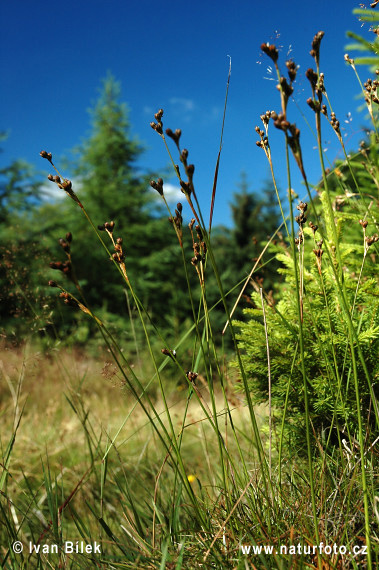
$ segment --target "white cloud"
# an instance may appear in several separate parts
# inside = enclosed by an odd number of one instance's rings
[[[189,112],[194,110],[195,108],[195,104],[193,100],[179,97],[173,97],[169,99],[169,103],[177,108],[178,112]]]
[[[165,183],[163,188],[166,199],[169,203],[175,203],[184,199],[184,195],[181,190],[180,187],[170,183]]]
[[[209,116],[212,119],[217,119],[215,120],[222,118],[223,108],[219,106],[212,106]]]
[[[164,183],[163,189],[166,200],[170,205],[170,206],[175,205],[179,201],[183,202],[184,198],[184,195],[181,190],[180,187],[170,183]],[[159,195],[156,190],[155,190],[150,187],[150,189],[155,195],[158,201],[163,199]]]
[[[44,182],[40,188],[41,195],[43,199],[43,200],[50,201],[54,201],[54,202],[63,198],[64,198],[65,194],[63,190],[59,189],[57,185],[55,183],[49,182]]]
[[[43,183],[40,189],[42,198],[46,201],[54,202],[59,201],[66,198],[67,196],[66,192],[58,187],[56,183],[48,181]],[[76,180],[72,182],[72,187],[75,192],[79,192],[81,187],[80,181]]]
[[[154,112],[153,107],[149,106],[144,106],[143,108],[143,112],[144,114],[153,116],[154,114]]]

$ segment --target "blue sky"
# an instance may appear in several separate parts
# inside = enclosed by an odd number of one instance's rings
[[[2,77],[0,95],[2,114],[0,129],[10,132],[0,160],[2,166],[17,158],[26,159],[45,175],[48,164],[38,157],[41,149],[51,151],[57,160],[90,133],[89,108],[96,100],[101,82],[109,70],[121,82],[122,98],[129,106],[132,132],[147,147],[138,164],[141,169],[163,170],[169,162],[161,140],[148,124],[161,106],[164,110],[164,127],[182,128],[182,145],[189,149],[190,159],[196,166],[194,183],[206,217],[208,211],[218,150],[225,91],[230,56],[233,61],[215,214],[215,223],[230,223],[229,205],[242,171],[246,172],[251,190],[259,190],[269,173],[264,153],[256,145],[255,125],[260,125],[259,115],[268,110],[279,110],[279,99],[270,68],[270,60],[259,51],[262,42],[275,43],[280,49],[280,64],[291,56],[300,67],[294,97],[299,109],[313,125],[314,117],[305,102],[311,91],[303,73],[315,63],[309,54],[313,35],[320,30],[326,31],[321,48],[321,69],[325,74],[326,87],[337,116],[344,127],[348,149],[354,149],[362,138],[363,115],[357,112],[359,88],[352,71],[344,62],[346,31],[350,29],[371,39],[368,24],[363,26],[351,12],[361,4],[355,0],[283,1],[249,1],[219,2],[194,0],[190,2],[104,0],[28,1],[1,2],[0,15],[2,23],[1,56]],[[319,170],[314,140],[296,105],[292,103],[287,114],[300,127],[306,168],[311,182],[318,182]],[[274,149],[274,157],[283,193],[286,187],[281,137],[276,132],[277,145]],[[338,151],[334,133],[324,124],[324,144],[329,160],[333,161]],[[294,167],[293,187],[301,196],[300,180]],[[364,69],[362,79],[368,78]]]

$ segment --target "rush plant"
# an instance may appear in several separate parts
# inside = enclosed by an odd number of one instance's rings
[[[25,408],[20,404],[26,366],[16,382],[6,375],[12,405],[3,408],[7,429],[1,446],[0,505],[1,566],[8,570],[18,567],[133,568],[266,568],[373,568],[379,563],[378,466],[378,380],[379,370],[378,238],[377,79],[365,82],[363,90],[373,124],[370,142],[362,145],[359,160],[346,154],[337,117],[332,108],[320,64],[321,31],[313,38],[311,54],[316,67],[306,72],[311,95],[307,102],[314,115],[320,162],[320,183],[312,189],[308,182],[298,128],[291,120],[290,103],[299,69],[293,60],[287,61],[282,75],[278,48],[267,43],[260,46],[276,68],[280,101],[280,111],[261,114],[262,127],[256,127],[259,151],[267,157],[282,219],[254,263],[249,276],[256,289],[244,322],[235,322],[213,243],[213,212],[223,138],[223,123],[213,185],[210,213],[202,214],[197,197],[195,169],[180,129],[166,128],[164,111],[159,109],[150,125],[167,151],[184,197],[173,208],[166,197],[164,179],[156,175],[150,184],[167,213],[166,228],[175,243],[175,256],[164,261],[177,272],[181,263],[187,307],[185,312],[193,318],[181,326],[179,340],[174,343],[147,308],[140,292],[142,275],[132,270],[133,228],[125,229],[100,209],[94,208],[96,220],[86,206],[86,195],[59,171],[50,152],[40,151],[51,171],[47,177],[71,202],[91,231],[93,248],[97,241],[106,269],[101,279],[106,283],[111,270],[118,279],[121,300],[125,298],[138,326],[135,353],[125,349],[87,294],[93,285],[80,277],[76,260],[85,254],[72,226],[67,228],[59,239],[59,255],[50,264],[50,292],[58,292],[59,300],[91,322],[103,340],[107,358],[103,368],[104,377],[118,380],[119,395],[111,397],[109,418],[103,424],[98,419],[106,401],[100,388],[97,406],[85,373],[68,387],[65,399],[79,429],[68,429],[72,445],[60,446],[57,458],[42,458],[42,480],[23,466],[30,452],[19,439]],[[262,258],[267,251],[280,269],[282,283],[272,296],[255,278]],[[281,199],[276,180],[276,158],[271,149],[272,125],[282,137],[288,192],[287,202]],[[321,140],[325,122],[344,149],[344,160],[326,170]],[[304,181],[306,196],[297,201],[291,191],[292,169],[291,153]],[[96,552],[66,553],[63,548],[66,540],[100,544]],[[231,341],[227,347],[211,316],[222,307]],[[55,441],[61,442],[61,432],[44,409],[41,413]],[[37,546],[48,540],[57,545],[58,553],[50,560]],[[103,189],[90,167],[86,175],[102,199]],[[14,543],[37,545],[31,553],[14,551]],[[246,289],[241,275],[238,282],[241,296]],[[219,293],[216,303],[210,300],[214,294],[215,282]],[[173,376],[181,391],[171,389]],[[185,222],[185,208],[190,211],[190,222]],[[354,61],[346,55],[346,62],[354,67]],[[18,451],[20,462],[11,462]],[[130,178],[120,171],[126,185]],[[229,72],[225,102],[227,108]]]

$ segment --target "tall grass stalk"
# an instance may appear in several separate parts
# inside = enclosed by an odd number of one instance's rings
[[[259,562],[262,568],[359,568],[360,560],[349,553],[328,554],[323,551],[283,553],[281,547],[318,546],[324,542],[367,546],[367,569],[379,562],[378,539],[376,483],[378,404],[363,347],[364,311],[360,314],[360,293],[365,290],[364,272],[369,262],[366,222],[376,223],[374,198],[367,208],[353,161],[349,158],[332,115],[326,116],[342,145],[346,165],[362,203],[351,208],[363,209],[363,254],[353,293],[348,289],[344,252],[322,148],[322,96],[329,101],[319,63],[321,31],[314,38],[311,52],[317,68],[306,72],[313,92],[307,103],[314,112],[321,174],[317,197],[311,188],[303,161],[299,129],[289,121],[288,107],[298,69],[292,60],[286,63],[289,81],[280,73],[277,47],[262,43],[261,50],[272,59],[277,73],[281,112],[261,114],[264,130],[255,127],[270,168],[282,218],[281,226],[265,244],[238,297],[237,304],[263,258],[275,250],[274,239],[284,226],[283,245],[294,289],[294,303],[287,312],[280,302],[286,291],[279,289],[275,300],[258,284],[253,282],[260,328],[251,349],[233,319],[236,304],[232,307],[220,272],[212,226],[231,74],[229,65],[219,148],[213,181],[209,219],[200,209],[194,182],[194,165],[188,164],[188,151],[181,147],[181,130],[163,129],[163,110],[158,110],[151,125],[163,141],[192,218],[187,228],[183,224],[183,203],[172,209],[165,195],[163,179],[150,181],[167,209],[180,251],[192,321],[175,341],[159,329],[138,294],[139,282],[130,278],[121,238],[115,238],[113,220],[97,227],[68,180],[58,172],[49,152],[41,151],[58,176],[48,175],[75,202],[122,281],[137,358],[125,353],[117,336],[87,301],[85,291],[75,274],[75,255],[66,243],[69,286],[50,281],[66,304],[93,320],[127,397],[111,403],[111,413],[104,419],[105,394],[101,385],[102,403],[93,411],[93,388],[83,374],[78,381],[63,362],[59,367],[71,376],[65,397],[75,422],[69,445],[45,457],[37,445],[38,469],[20,467],[24,420],[30,401],[22,401],[24,386],[28,381],[27,352],[15,381],[0,360],[13,409],[1,411],[8,435],[1,440],[0,513],[0,535],[4,540],[0,563],[6,570],[36,562],[37,567],[168,568],[249,568],[247,548],[271,544],[276,554],[257,553],[251,567]],[[314,383],[309,362],[316,355],[325,366],[324,374],[332,388],[330,422],[325,430],[318,430]],[[307,204],[293,202],[291,152],[302,176],[320,240],[313,225],[314,275],[309,267],[309,228],[305,228]],[[269,122],[284,134],[283,153],[288,190],[285,205],[278,191],[275,157],[270,151]],[[66,556],[62,545],[75,537],[83,541],[101,541],[102,555]],[[21,553],[18,560],[12,546],[15,540],[38,545],[48,540],[59,545],[59,555],[50,559],[42,553]],[[268,409],[255,405],[254,383],[261,370],[252,368],[261,358]],[[333,309],[337,304],[346,333],[341,346],[337,344]],[[345,384],[354,390],[357,430],[349,422],[352,402],[345,401]],[[303,436],[303,455],[289,437],[290,429],[301,424]],[[222,307],[226,324],[222,332],[215,329],[212,313]],[[212,278],[218,289],[218,302],[210,302],[209,285]],[[324,307],[326,334],[316,311],[321,299]],[[51,419],[49,428],[56,443],[60,441],[60,430]],[[367,420],[362,402],[365,390],[371,395]],[[310,295],[312,274],[317,282],[317,299]],[[287,362],[284,384],[280,385],[281,362]],[[171,144],[179,156],[180,168],[175,162]],[[230,335],[232,348],[226,347],[226,329]],[[287,342],[294,348],[287,361]],[[299,396],[294,414],[293,395]],[[376,128],[376,117],[371,107],[371,117]],[[198,282],[195,291],[191,271]],[[360,381],[360,369],[368,388]],[[278,407],[278,388],[283,390]],[[48,399],[40,404],[48,409]]]

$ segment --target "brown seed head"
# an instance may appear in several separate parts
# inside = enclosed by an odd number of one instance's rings
[[[65,191],[69,193],[72,191],[72,182],[70,180],[66,179],[64,179],[62,183],[62,186]]]
[[[45,159],[47,159],[51,164],[52,160],[52,153],[48,153],[47,151],[43,150],[41,151],[40,152],[40,156]]]
[[[176,350],[170,350],[166,348],[162,348],[164,349],[161,349],[161,353],[165,355],[166,356],[168,356],[174,360],[174,359],[176,356]]]
[[[315,112],[320,112],[321,108],[320,104],[318,101],[314,101],[311,97],[306,100],[306,101],[310,108]]]
[[[190,184],[182,180],[180,180],[181,191],[185,194],[191,195],[191,191]]]
[[[306,203],[302,201],[300,201],[298,205],[295,207],[302,212],[305,212],[307,209],[307,203]]]
[[[260,119],[261,119],[265,127],[267,127],[269,123],[269,121],[272,115],[272,112],[268,111],[265,111],[267,112],[261,115],[260,114]],[[259,132],[259,127],[256,127],[256,131]]]
[[[150,186],[156,190],[162,197],[163,195],[163,179],[159,177],[157,181],[152,180],[151,182],[150,180]]]
[[[190,382],[194,382],[196,379],[198,375],[198,373],[192,371],[188,371],[186,374],[187,377]]]
[[[379,236],[375,234],[375,235],[369,237],[368,235],[365,239],[366,239],[367,248],[368,247],[369,247],[374,243],[378,241],[379,241]]]
[[[59,270],[63,271],[64,267],[64,264],[61,262],[50,262],[49,264],[50,268],[57,270]]]
[[[174,133],[171,129],[166,129],[166,133],[175,143],[178,147],[180,137],[181,135],[181,131],[180,129],[176,129]]]
[[[299,224],[298,225],[302,227],[306,221],[307,219],[307,218],[302,211],[302,213],[300,215],[295,217],[295,221]]]
[[[200,242],[201,241],[203,240],[203,234],[202,230],[199,225],[196,225],[195,228],[197,236]]]
[[[190,164],[185,168],[186,172],[186,173],[189,179],[191,180],[193,176],[195,168],[194,164]]]
[[[293,92],[293,88],[292,85],[289,85],[285,77],[281,77],[280,80],[280,87],[282,90],[287,99],[291,96]]]
[[[319,63],[320,51],[320,47],[321,41],[324,36],[324,31],[320,31],[315,34],[315,35],[312,42],[312,48],[310,52],[310,55],[315,59],[317,66]]]
[[[104,227],[109,233],[113,233],[114,228],[115,226],[115,222],[113,221],[109,222],[105,222]]]
[[[62,238],[61,238],[58,240],[60,245],[65,252],[68,253],[70,252],[70,245],[67,241]]]
[[[278,59],[279,55],[278,51],[275,45],[271,45],[268,43],[262,43],[261,45],[261,49],[267,56],[271,58],[274,63],[276,63]]]
[[[160,123],[150,122],[150,124],[151,128],[157,132],[158,134],[163,135],[163,130],[162,123]]]
[[[306,72],[305,74],[307,78],[311,84],[312,90],[315,90],[317,84],[318,78],[318,76],[316,72],[311,68],[309,68]]]
[[[313,223],[311,220],[309,223],[309,226],[312,230],[315,235],[316,230],[317,232],[318,226],[314,224]]]
[[[298,69],[295,63],[291,58],[290,60],[286,61],[286,65],[288,73],[289,78],[291,83],[295,81],[296,80],[297,70]]]
[[[278,115],[275,114],[274,119],[274,126],[277,128],[286,132],[289,127],[290,127],[290,123],[286,120],[285,116],[281,113]]]
[[[313,249],[313,252],[320,261],[321,259],[321,258],[323,254],[324,253],[322,249]]]

